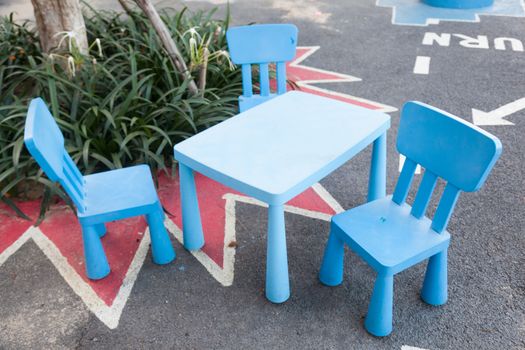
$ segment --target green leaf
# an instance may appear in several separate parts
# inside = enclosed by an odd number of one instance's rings
[[[56,52],[54,65],[41,51],[38,34],[30,23],[17,21],[15,17],[0,17],[0,52],[8,54],[0,56],[0,163],[0,198],[12,198],[21,182],[34,180],[50,189],[46,196],[57,195],[67,200],[67,196],[59,187],[48,180],[23,146],[23,133],[28,103],[38,95],[44,99],[64,136],[64,145],[83,174],[128,166],[146,161],[156,174],[159,169],[167,171],[173,167],[173,145],[237,113],[237,98],[242,92],[242,80],[240,70],[231,71],[226,61],[211,58],[208,63],[207,86],[202,96],[189,96],[187,89],[189,80],[181,78],[172,62],[162,47],[150,22],[140,11],[135,11],[129,16],[110,11],[99,11],[84,3],[86,10],[84,17],[90,45],[98,38],[102,44],[103,58],[93,50],[89,51],[96,56],[83,56],[78,53]],[[225,33],[229,20],[229,8],[225,19],[215,19],[215,11],[191,13],[186,7],[178,11],[161,11],[162,17],[177,43],[186,62],[190,61],[188,36],[181,35],[194,26],[203,38],[212,38],[209,45],[212,57],[214,52],[227,49]],[[69,76],[61,61],[74,53],[77,64],[75,77]],[[41,205],[44,215],[50,203],[48,197]],[[223,29],[216,38],[213,34],[220,25]],[[17,54],[16,60],[9,59],[11,54]],[[24,56],[19,55],[21,47],[25,52]],[[19,215],[15,208],[8,204]]]

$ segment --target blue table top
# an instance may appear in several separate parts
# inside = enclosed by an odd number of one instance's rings
[[[386,114],[355,106],[332,99],[296,91],[291,91],[237,115],[178,144],[174,148],[175,159],[195,170],[211,178],[246,194],[271,204],[283,204],[336,169],[372,142],[390,127],[390,117]]]

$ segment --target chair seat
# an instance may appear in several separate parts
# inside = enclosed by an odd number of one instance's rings
[[[418,220],[410,214],[411,208],[408,204],[399,205],[392,201],[390,195],[388,197],[371,202],[337,215],[332,218],[332,230],[342,240],[379,272],[394,274],[423,260],[443,250],[449,245],[450,235],[446,230],[440,234],[431,229],[431,221],[426,217]]]
[[[105,222],[133,216],[147,214],[149,205],[153,209],[158,202],[158,198],[152,178],[150,168],[146,165],[140,165],[114,170],[84,176],[85,186],[84,184],[85,194],[85,212],[77,214],[81,222],[91,224],[99,222]]]

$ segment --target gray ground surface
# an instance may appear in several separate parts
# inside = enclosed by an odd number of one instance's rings
[[[316,349],[399,349],[404,345],[433,349],[525,349],[524,204],[525,200],[524,155],[525,110],[508,117],[516,126],[490,126],[484,128],[501,138],[504,148],[502,156],[481,192],[462,195],[449,228],[453,235],[449,255],[449,302],[443,307],[429,307],[418,298],[425,265],[420,265],[395,276],[394,333],[382,339],[368,335],[362,325],[373,283],[374,272],[354,254],[347,254],[344,283],[338,288],[323,287],[316,278],[328,230],[328,223],[291,214],[286,215],[292,297],[283,305],[273,305],[264,298],[266,211],[262,208],[238,203],[237,242],[234,286],[222,288],[196,260],[177,243],[178,260],[173,264],[160,268],[147,260],[138,277],[117,329],[110,330],[89,312],[34,243],[28,243],[0,268],[0,348],[212,348],[245,349],[249,348]],[[304,8],[290,13],[285,6],[294,2],[237,1],[231,5],[234,23],[265,22],[294,22],[300,29],[299,45],[321,45],[321,49],[307,60],[308,65],[361,77],[363,82],[328,85],[331,89],[398,107],[411,98],[429,103],[471,120],[471,108],[489,111],[525,96],[525,52],[468,49],[455,44],[449,47],[425,46],[420,44],[426,31],[495,37],[507,36],[525,39],[524,19],[500,17],[483,17],[481,23],[444,22],[426,28],[391,25],[391,9],[376,7],[373,0],[354,0],[336,3],[326,0],[303,3]],[[366,150],[321,182],[346,209],[358,205],[365,200],[370,151]],[[397,173],[398,159],[394,144],[400,114],[392,113],[392,128],[389,134],[388,192],[392,191]],[[416,55],[432,56],[430,75],[414,75],[412,71]],[[325,24],[301,18],[314,5],[329,17]],[[208,3],[190,2],[190,8],[208,8]],[[0,13],[8,10],[5,0],[0,2]]]

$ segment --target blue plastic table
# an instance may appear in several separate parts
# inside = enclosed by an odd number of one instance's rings
[[[267,248],[266,295],[270,301],[277,303],[286,301],[290,294],[285,231],[284,204],[335,170],[373,142],[373,150],[369,184],[368,201],[385,197],[386,159],[386,132],[390,125],[390,117],[385,114],[316,95],[293,91],[276,97],[271,100],[237,115],[174,146],[175,158],[179,163],[184,246],[190,250],[200,249],[204,242],[193,171],[197,171],[212,179],[269,204]]]

